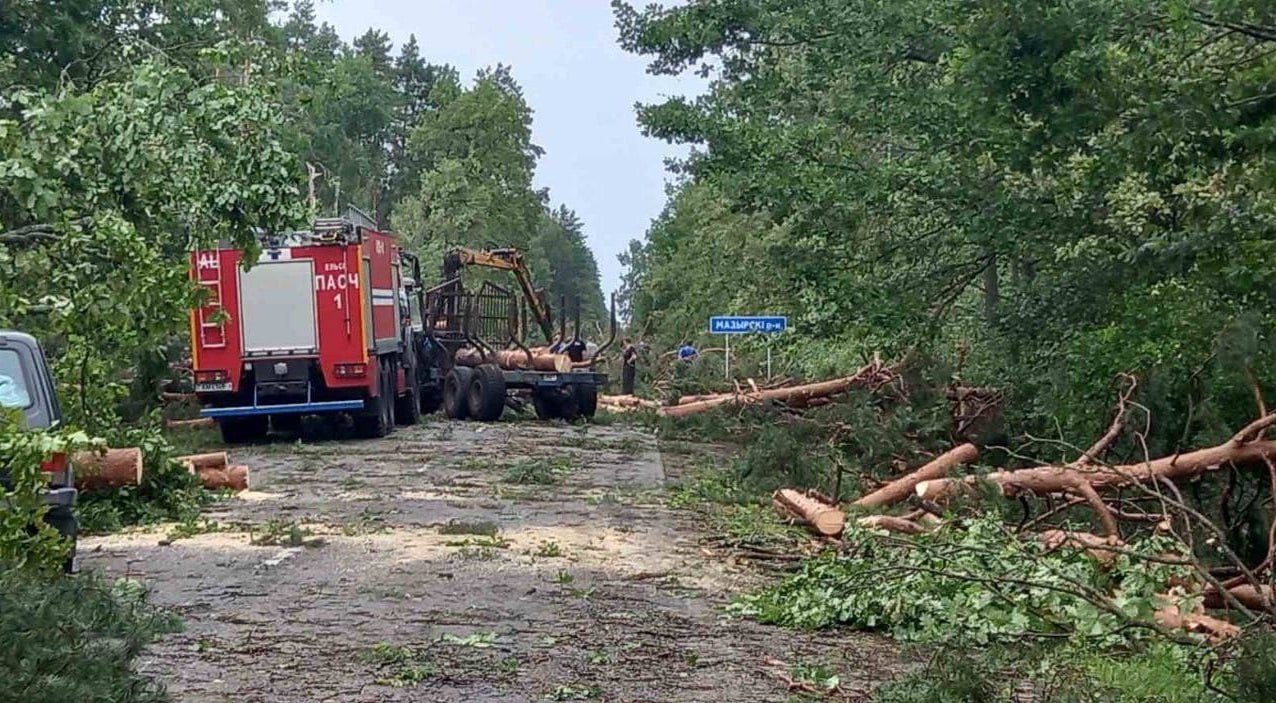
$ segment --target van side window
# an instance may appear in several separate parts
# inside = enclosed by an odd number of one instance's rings
[[[29,408],[33,402],[28,389],[20,358],[17,352],[11,349],[0,349],[0,407],[22,409]]]

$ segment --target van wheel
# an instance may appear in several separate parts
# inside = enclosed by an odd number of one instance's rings
[[[506,394],[506,385],[500,368],[492,364],[484,364],[476,367],[469,389],[467,403],[470,416],[479,421],[490,422],[498,420],[504,409]]]
[[[447,417],[460,420],[466,419],[469,415],[468,400],[468,392],[473,381],[474,373],[473,369],[467,367],[457,366],[452,369],[445,378],[443,393],[443,404],[445,413]]]

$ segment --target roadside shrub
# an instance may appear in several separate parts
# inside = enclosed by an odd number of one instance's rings
[[[973,657],[960,653],[945,652],[930,659],[925,666],[881,687],[873,696],[872,703],[999,703],[1006,699],[998,695],[998,688],[993,681],[994,666],[990,657]]]
[[[70,453],[89,446],[92,442],[85,433],[75,432],[28,431],[23,427],[22,413],[0,409],[0,474],[7,475],[7,484],[0,497],[0,562],[41,572],[54,572],[60,568],[68,548],[57,532],[42,520],[48,509],[43,495],[49,480],[41,470],[41,463],[56,453]]]
[[[151,606],[140,583],[124,580],[112,584],[90,575],[73,578],[44,578],[25,569],[0,566],[0,666],[5,673],[4,685],[0,689],[0,702],[43,703],[150,703],[167,700],[161,684],[136,670],[135,660],[144,647],[159,634],[179,630],[181,621]]]

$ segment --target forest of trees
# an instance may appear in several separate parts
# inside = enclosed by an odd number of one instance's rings
[[[1118,371],[1145,375],[1143,402],[1168,422],[1150,440],[1154,455],[1187,446],[1251,418],[1250,374],[1269,383],[1276,374],[1271,338],[1276,320],[1276,176],[1271,159],[1276,142],[1276,6],[1262,0],[1104,0],[1011,2],[784,0],[706,0],[660,10],[615,2],[623,46],[650,58],[652,71],[673,73],[706,66],[714,79],[706,95],[640,107],[640,122],[649,135],[695,146],[664,213],[623,258],[629,267],[623,292],[636,327],[671,343],[702,330],[708,314],[788,313],[797,329],[787,340],[788,356],[808,371],[852,367],[867,351],[896,356],[911,348],[953,363],[962,349],[964,379],[1008,389],[1028,428],[1075,440],[1096,433]]]

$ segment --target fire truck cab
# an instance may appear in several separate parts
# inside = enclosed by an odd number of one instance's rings
[[[420,278],[417,259],[402,251],[393,234],[378,231],[370,218],[353,208],[346,217],[316,220],[312,230],[263,237],[258,260],[245,263],[242,249],[229,248],[195,251],[191,258],[191,277],[206,292],[201,306],[191,312],[193,382],[204,416],[215,419],[228,444],[262,439],[270,429],[295,429],[305,414],[351,413],[357,435],[368,437],[384,437],[395,424],[415,424],[421,416],[421,391],[417,381],[419,333],[405,283]]]

